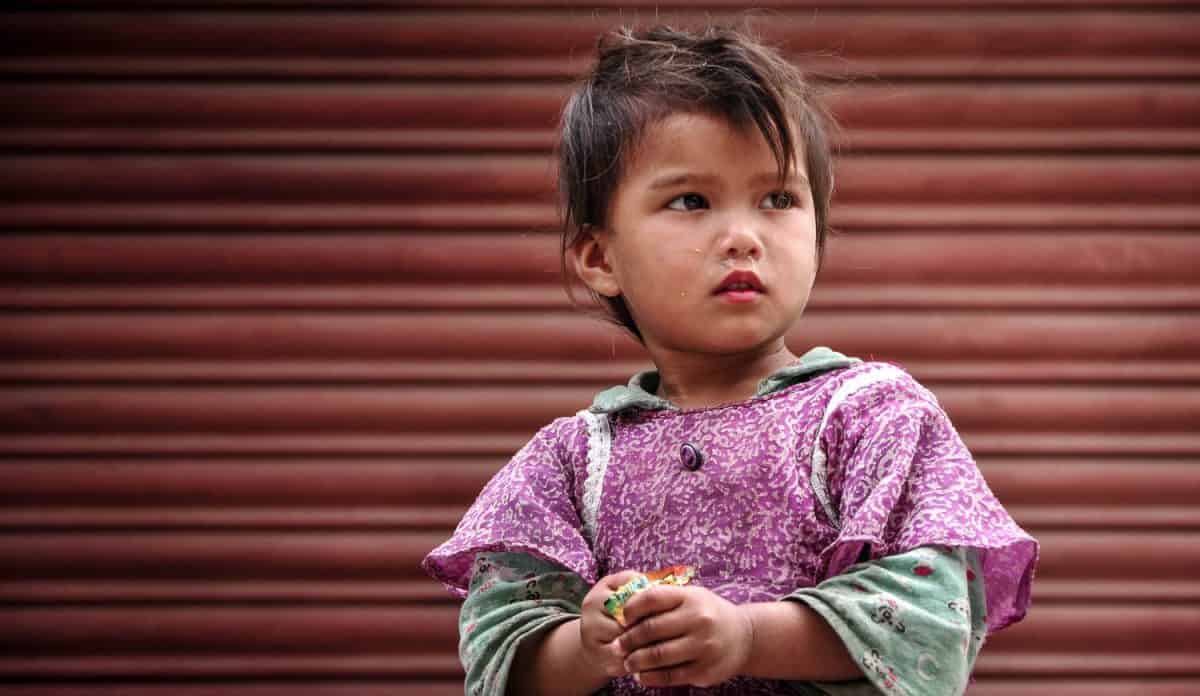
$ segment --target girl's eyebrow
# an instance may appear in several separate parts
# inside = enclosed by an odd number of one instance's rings
[[[651,190],[663,189],[685,184],[710,184],[719,180],[720,176],[713,174],[702,174],[686,172],[669,172],[653,179],[647,188]],[[755,185],[767,182],[773,182],[778,180],[778,171],[763,172],[751,177],[750,183]],[[796,185],[806,186],[810,184],[807,177],[799,172],[792,172],[787,181]]]
[[[648,188],[652,190],[672,187],[684,184],[707,183],[711,183],[719,179],[718,176],[710,174],[698,174],[687,172],[669,172],[652,180]]]

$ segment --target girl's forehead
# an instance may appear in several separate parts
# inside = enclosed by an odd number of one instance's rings
[[[644,127],[636,149],[665,150],[695,149],[705,151],[709,149],[701,146],[706,143],[711,144],[714,138],[741,141],[760,141],[761,146],[766,147],[766,142],[754,126],[744,127],[736,125],[726,117],[700,112],[676,112],[664,116],[649,123]]]
[[[666,169],[688,169],[697,167],[722,171],[738,170],[748,168],[778,172],[778,165],[770,145],[762,134],[753,124],[737,125],[726,117],[704,113],[679,112],[667,115],[646,125],[636,142],[632,144],[622,179],[654,177]],[[793,171],[801,175],[805,175],[805,164],[802,152],[802,143],[798,142]]]

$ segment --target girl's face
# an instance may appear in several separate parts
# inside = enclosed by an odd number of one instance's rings
[[[577,268],[584,281],[601,295],[623,296],[653,357],[668,352],[726,354],[781,348],[785,332],[798,320],[808,300],[816,270],[816,235],[811,191],[805,175],[803,153],[797,153],[797,169],[782,189],[778,182],[778,167],[768,145],[757,130],[738,131],[722,118],[705,114],[680,113],[671,115],[648,127],[615,192],[609,211],[609,226],[576,249]]]

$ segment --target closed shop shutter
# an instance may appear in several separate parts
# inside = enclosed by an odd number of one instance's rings
[[[462,693],[454,603],[417,568],[422,555],[446,537],[479,489],[536,428],[646,364],[636,345],[602,323],[571,310],[558,284],[550,147],[559,104],[602,29],[627,19],[724,17],[740,2],[640,3],[637,13],[545,1],[417,3],[260,0],[208,2],[76,0],[52,12],[33,5],[0,13],[0,501],[0,692],[16,694],[430,695]],[[1044,543],[1033,608],[1027,621],[994,637],[982,654],[972,695],[1200,693],[1200,259],[1200,14],[1187,2],[863,2],[770,2],[757,27],[829,76],[832,104],[845,129],[833,223],[840,229],[793,347],[822,346],[903,364],[938,394],[1003,502]]]

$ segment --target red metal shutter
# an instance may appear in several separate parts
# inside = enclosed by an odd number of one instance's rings
[[[72,10],[20,9],[0,13],[0,355],[0,692],[18,694],[459,694],[455,604],[418,571],[418,559],[446,536],[482,484],[533,431],[644,364],[634,344],[568,307],[558,286],[549,144],[566,83],[586,63],[598,31],[624,19],[721,17],[741,3],[642,3],[636,13],[544,1],[342,4],[320,0],[190,3],[75,1]],[[830,345],[846,353],[901,362],[938,393],[1002,501],[1044,544],[1033,609],[1027,621],[994,637],[982,654],[972,695],[1200,693],[1200,298],[1197,188],[1200,176],[1200,16],[1189,2],[866,2],[771,2],[758,27],[836,79],[832,102],[846,130],[833,218],[840,230],[793,346]]]

